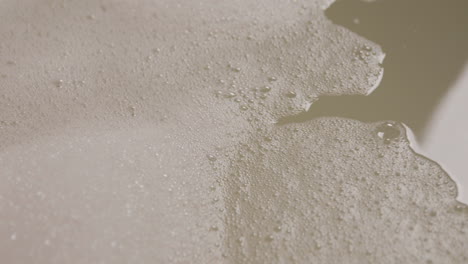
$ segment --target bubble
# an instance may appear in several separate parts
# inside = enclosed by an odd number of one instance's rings
[[[208,154],[207,157],[209,161],[213,161],[212,162],[217,160],[217,158],[215,156]]]
[[[260,91],[265,93],[271,91],[271,87],[269,86],[263,86],[260,90]]]
[[[461,204],[457,204],[455,207],[455,211],[461,212],[462,211],[466,208],[466,206]]]
[[[376,131],[379,138],[383,139],[385,144],[388,144],[393,140],[399,137],[400,137],[400,130],[396,125],[394,122],[386,122],[378,126]]]
[[[136,116],[136,108],[133,106],[129,106],[128,109],[130,113],[131,116],[134,117]]]
[[[237,94],[233,92],[230,92],[226,94],[225,97],[228,98],[232,98],[236,96]]]
[[[63,85],[64,81],[60,79],[58,80],[57,80],[53,82],[54,84],[57,88],[61,88]]]
[[[286,97],[291,98],[295,98],[297,95],[294,91],[290,91],[286,93]]]

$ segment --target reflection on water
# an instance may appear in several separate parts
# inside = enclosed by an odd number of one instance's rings
[[[465,101],[468,97],[468,64],[463,73],[439,105],[435,112],[431,121],[428,126],[427,133],[424,141],[419,147],[424,154],[440,162],[453,178],[459,185],[459,189],[458,200],[468,203],[468,180],[466,158],[468,155],[468,138],[466,134],[468,126],[468,119],[465,117],[468,112],[468,106]]]

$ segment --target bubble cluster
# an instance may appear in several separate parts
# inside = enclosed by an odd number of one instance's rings
[[[413,151],[407,141],[397,139],[404,136],[404,127],[395,122],[364,123],[347,119],[333,118],[320,118],[308,122],[272,128],[269,132],[282,146],[276,147],[256,143],[255,139],[244,148],[239,149],[239,157],[232,165],[229,179],[227,242],[232,262],[275,263],[282,259],[295,259],[296,263],[392,263],[396,256],[405,263],[424,263],[428,258],[437,263],[464,263],[468,258],[463,245],[468,238],[468,225],[463,224],[468,217],[465,207],[455,200],[454,183],[446,173],[434,162],[420,156]],[[241,245],[232,242],[230,237],[245,237],[245,243]],[[451,240],[451,248],[442,248],[438,245]],[[268,252],[258,256],[255,252]],[[253,244],[256,251],[250,251]]]

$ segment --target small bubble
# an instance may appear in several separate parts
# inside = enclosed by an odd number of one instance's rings
[[[240,107],[241,111],[242,109],[243,111],[248,110],[248,107],[244,105]]]
[[[218,159],[214,156],[209,154],[210,155],[207,155],[208,160],[213,162],[217,160]]]
[[[291,98],[293,98],[297,96],[298,95],[294,92],[292,91],[288,91],[290,92],[286,93],[286,97]]]
[[[134,106],[130,106],[128,109],[130,113],[131,116],[134,117],[136,116],[136,108]]]
[[[267,86],[263,86],[260,90],[260,91],[265,93],[271,91],[271,87]]]
[[[383,139],[385,144],[388,144],[393,140],[399,137],[400,135],[400,131],[394,122],[385,122],[377,128],[377,134],[379,138]]]
[[[64,80],[56,80],[55,82],[54,80],[54,84],[57,88],[61,88],[62,87],[64,82],[62,81]]]
[[[455,206],[455,211],[461,212],[465,207],[465,206],[458,204]]]
[[[226,94],[225,97],[228,98],[232,98],[236,96],[236,93],[232,92],[230,92]]]
[[[17,237],[16,233],[13,233],[10,237],[11,240],[16,240],[17,238]]]
[[[268,81],[272,82],[277,81],[277,78],[272,76],[270,77],[268,77]]]
[[[279,232],[283,229],[282,228],[281,226],[278,226],[274,227],[274,229],[275,232]]]
[[[211,231],[218,231],[218,227],[216,225],[212,225],[210,228]]]
[[[274,240],[274,236],[273,235],[270,235],[266,236],[265,240],[269,242],[273,241]]]

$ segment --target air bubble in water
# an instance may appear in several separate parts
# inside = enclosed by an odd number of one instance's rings
[[[399,137],[400,135],[400,130],[396,125],[394,122],[385,122],[377,128],[377,134],[379,138],[383,139],[385,144],[388,144],[393,140]]]
[[[236,96],[236,93],[232,92],[230,92],[226,94],[225,97],[228,98],[232,98]]]
[[[215,156],[208,154],[210,155],[207,155],[208,160],[214,162],[212,161],[216,161],[217,158]]]
[[[55,82],[54,80],[54,84],[57,88],[61,88],[62,87],[64,82],[62,81],[64,80],[56,80]]]
[[[267,86],[263,86],[260,90],[260,91],[266,93],[264,92],[269,92],[271,89],[271,87]]]

